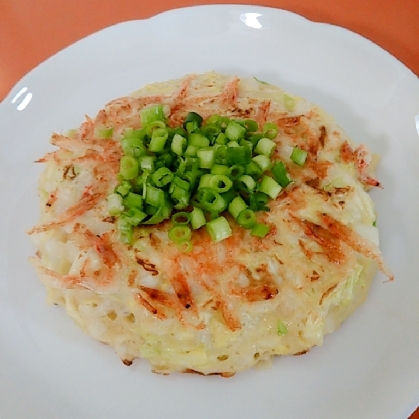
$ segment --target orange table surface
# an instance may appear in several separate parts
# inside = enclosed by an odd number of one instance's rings
[[[163,11],[180,7],[211,3],[210,1],[194,0],[109,0],[0,0],[0,101],[4,98],[16,82],[29,71],[55,53],[76,41],[109,25],[128,20],[147,18]],[[371,40],[392,54],[419,76],[419,0],[250,0],[250,4],[256,4],[289,10],[302,15],[311,20],[330,23],[347,28]],[[419,409],[410,418],[419,419]],[[227,2],[241,4],[247,2],[231,0]],[[221,0],[214,3],[226,3]]]

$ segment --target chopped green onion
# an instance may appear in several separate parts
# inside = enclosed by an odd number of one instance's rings
[[[228,150],[227,146],[223,145],[222,145],[216,149],[215,156],[215,162],[218,164],[227,164],[227,150]]]
[[[283,162],[281,161],[276,163],[275,164],[271,170],[272,174],[281,187],[286,187],[289,183],[290,185],[291,181],[288,175],[287,170]]]
[[[191,251],[193,247],[193,246],[190,240],[182,240],[184,241],[176,242],[176,245],[179,251],[185,253],[187,253]]]
[[[263,135],[269,139],[272,140],[277,137],[278,132],[278,128],[276,124],[274,123],[268,122],[264,124],[262,134]]]
[[[211,140],[212,142],[220,133],[220,128],[214,124],[207,124],[200,129],[201,133]]]
[[[268,176],[264,176],[261,181],[259,185],[259,190],[264,193],[265,193],[274,200],[276,199],[282,189],[282,188],[272,177]]]
[[[130,156],[122,156],[120,162],[120,173],[124,179],[129,180],[133,179],[138,175],[139,167],[138,162],[134,157]]]
[[[204,207],[206,209],[211,212],[221,212],[225,210],[227,206],[227,204],[223,198],[218,192],[211,188],[204,187],[199,189],[198,190],[198,197],[197,195],[198,200]]]
[[[192,234],[190,227],[189,227],[185,225],[174,225],[168,232],[169,239],[176,243],[179,243],[185,241],[189,241],[191,237],[191,232]]]
[[[262,154],[261,154],[252,158],[252,162],[253,161],[259,166],[262,171],[263,172],[264,172],[270,169],[272,164],[270,158]]]
[[[182,157],[178,156],[178,157],[175,162],[175,170],[176,168],[175,174],[180,176],[181,175],[185,172],[186,166],[186,160]]]
[[[232,187],[233,183],[226,175],[210,174],[205,174],[201,177],[198,189],[206,187],[214,190],[219,193],[223,193],[228,191]]]
[[[211,144],[210,143],[209,139],[203,135],[199,133],[190,133],[188,137],[188,145],[196,147],[197,149],[200,148],[207,147]]]
[[[186,209],[189,204],[190,196],[190,192],[186,190],[180,186],[175,184],[173,188],[172,192],[170,192],[170,195],[172,199],[175,203],[174,207],[177,209]]]
[[[148,125],[145,127],[146,133],[147,136],[151,138],[153,134],[154,131],[158,129],[166,129],[166,125],[164,121],[159,120],[151,122],[149,125]]]
[[[182,180],[183,179],[188,182],[189,182],[191,188],[195,187],[196,184],[202,173],[200,171],[196,170],[188,170],[190,171],[186,171],[182,176]]]
[[[224,193],[228,191],[233,185],[233,182],[225,175],[212,175],[211,181],[210,183],[212,188],[216,190],[219,193]]]
[[[124,137],[121,141],[121,146],[124,153],[124,154],[136,157],[138,157],[142,155],[145,155],[147,151],[145,146],[141,140],[135,137]]]
[[[263,173],[263,171],[259,164],[254,161],[251,161],[246,167],[245,173],[251,176],[256,179],[258,179]]]
[[[182,136],[185,137],[187,136],[187,132],[182,126],[178,126],[180,127],[177,127],[171,130],[173,130],[173,136],[177,134]]]
[[[249,175],[241,175],[237,180],[238,184],[243,186],[245,187],[240,189],[246,189],[250,191],[253,191],[256,187],[256,181]]]
[[[307,156],[307,151],[301,149],[296,146],[293,150],[291,155],[290,158],[292,161],[300,166],[303,166],[306,160]]]
[[[197,156],[199,160],[199,167],[205,169],[211,169],[214,163],[215,155],[214,149],[211,147],[205,147],[197,150]]]
[[[132,224],[130,224],[124,216],[120,216],[117,221],[117,227],[120,235],[120,239],[123,243],[127,244],[131,244],[132,243],[133,233],[133,228]]]
[[[185,158],[187,168],[192,171],[197,172],[199,176],[200,175],[203,173],[197,169],[199,169],[199,159],[196,157],[190,156],[186,156],[186,160]]]
[[[247,146],[250,150],[252,152],[253,152],[253,148],[254,146],[252,142],[248,140],[242,139],[239,144],[239,145],[243,146]]]
[[[151,218],[146,221],[142,223],[148,225],[153,225],[158,224],[164,220],[169,218],[170,214],[172,210],[172,206],[167,202],[169,201],[163,201],[163,203],[152,216]]]
[[[204,213],[201,208],[195,207],[194,207],[192,212],[190,214],[190,221],[193,229],[197,229],[201,227],[206,224],[206,221]]]
[[[254,225],[255,225],[257,221],[255,216],[254,211],[249,208],[247,208],[242,211],[239,214],[236,220],[239,225],[246,229],[252,229]]]
[[[247,205],[243,199],[239,196],[237,196],[232,200],[228,206],[228,210],[233,217],[235,220],[243,210],[247,209]]]
[[[132,185],[132,190],[136,193],[142,194],[144,199],[145,195],[145,191],[147,182],[147,180],[150,174],[148,171],[144,171],[143,173],[136,178],[131,181]]]
[[[273,139],[279,134],[277,125],[269,122],[265,123],[260,133],[258,123],[252,119],[234,120],[224,116],[212,115],[203,123],[203,118],[195,112],[188,112],[182,127],[167,127],[163,104],[150,105],[140,111],[142,129],[127,128],[122,132],[121,145],[124,154],[120,161],[120,171],[117,177],[118,184],[113,193],[108,196],[108,210],[118,216],[121,238],[126,243],[132,243],[133,226],[157,224],[171,217],[174,227],[187,227],[190,234],[184,237],[177,234],[177,242],[181,251],[191,251],[190,230],[206,226],[213,240],[218,241],[232,234],[231,227],[221,214],[227,209],[239,225],[252,231],[252,235],[263,237],[269,231],[269,227],[256,221],[255,211],[269,211],[268,200],[277,198],[282,186],[290,183],[285,165],[281,162],[273,164],[270,158],[277,146]],[[262,175],[270,169],[273,177]],[[219,234],[217,225],[224,226]],[[190,221],[191,227],[186,226]]]
[[[122,196],[117,193],[111,193],[107,198],[107,203],[108,211],[111,216],[115,216],[120,214],[124,210],[123,199],[122,201]]]
[[[233,199],[237,196],[237,192],[232,189],[231,189],[226,192],[221,194],[222,197],[226,203],[227,207]]]
[[[175,134],[172,140],[171,146],[171,150],[176,154],[179,156],[183,155],[187,147],[187,139],[179,134]]]
[[[197,147],[192,145],[188,145],[185,151],[184,155],[187,157],[196,157],[198,148]]]
[[[147,204],[145,207],[144,211],[145,211],[147,215],[149,215],[154,216],[159,210],[159,208],[154,206],[150,205]]]
[[[163,167],[171,167],[174,162],[177,158],[167,150],[165,150],[165,152],[157,157],[155,163],[155,168],[157,169]]]
[[[138,226],[147,216],[147,214],[137,208],[132,207],[123,213],[124,218],[127,222],[133,226]]]
[[[216,122],[215,122],[217,126],[219,126],[221,130],[226,130],[227,127],[230,121],[230,118],[225,116],[219,116]]]
[[[137,129],[126,128],[123,133],[124,138],[135,138],[138,140],[143,141],[146,135],[146,131],[145,128]]]
[[[222,131],[217,137],[215,141],[216,144],[224,145],[227,144],[228,140],[228,139]]]
[[[229,175],[229,167],[225,165],[215,164],[211,167],[211,174],[218,174],[225,175]]]
[[[163,187],[170,183],[173,179],[174,178],[174,174],[166,167],[162,167],[158,169],[152,174],[151,179],[155,186],[159,187]]]
[[[246,128],[247,132],[256,132],[258,129],[258,123],[255,121],[251,119],[248,119],[244,120],[244,127]]]
[[[139,160],[138,161],[140,166],[143,171],[154,172],[154,163],[155,157],[153,156],[140,156]]]
[[[226,218],[222,216],[214,219],[210,221],[205,225],[208,232],[211,238],[214,242],[218,242],[224,240],[232,235],[232,230]]]
[[[288,333],[288,331],[287,327],[282,320],[278,320],[277,325],[277,334],[280,336],[282,336]]]
[[[139,195],[135,193],[130,192],[124,197],[123,202],[124,205],[129,208],[132,207],[139,208],[141,209],[143,205],[143,198]]]
[[[164,150],[165,144],[168,138],[168,132],[166,128],[158,128],[153,131],[151,139],[149,146],[149,150],[156,153],[161,152]]]
[[[247,146],[239,146],[237,147],[231,147],[227,148],[226,155],[227,160],[229,164],[234,165],[236,164],[243,165],[250,163],[251,159],[251,152]]]
[[[203,119],[200,115],[194,112],[189,112],[186,117],[183,125],[186,130],[187,124],[192,122],[196,127],[197,128],[198,128],[202,125]],[[190,125],[188,126],[193,126],[191,125]]]
[[[263,139],[263,135],[259,133],[254,133],[256,134],[253,134],[247,138],[251,143],[255,146],[262,137]]]
[[[157,207],[159,207],[163,204],[164,198],[164,194],[163,190],[157,188],[151,185],[147,185],[146,192],[145,200],[147,204]]]
[[[190,189],[190,185],[187,180],[185,180],[177,176],[176,175],[173,179],[173,182],[170,189],[169,188],[169,193],[172,193],[173,189],[176,185],[187,191],[191,190]]]
[[[230,121],[227,126],[226,131],[225,129],[225,134],[230,140],[237,141],[242,138],[243,138],[246,131],[246,128],[239,124],[238,122],[234,121]]]
[[[255,153],[269,157],[271,156],[277,144],[270,139],[265,137],[262,137],[258,142],[255,148]]]
[[[249,207],[254,211],[269,211],[269,207],[266,206],[267,202],[268,204],[269,197],[268,195],[262,192],[257,192],[255,193],[251,193],[249,197],[250,202]]]
[[[125,181],[122,181],[120,185],[119,185],[115,188],[115,192],[116,192],[122,196],[123,196],[127,195],[131,188],[131,184],[128,182],[124,180]]]
[[[231,179],[234,180],[238,179],[241,176],[245,173],[245,168],[242,166],[238,164],[234,164],[234,165],[229,167],[228,169],[228,173]]]
[[[191,217],[190,213],[185,212],[181,211],[183,212],[178,212],[173,214],[171,218],[172,222],[176,225],[187,225],[191,221]]]
[[[218,126],[218,121],[220,117],[220,115],[216,114],[212,114],[205,122],[205,124],[213,124]]]
[[[163,105],[159,104],[149,106],[140,110],[140,117],[142,126],[145,127],[151,124],[152,122],[157,121],[165,121],[166,117],[166,116],[163,109]]]
[[[268,225],[261,223],[257,223],[252,227],[251,234],[253,236],[259,237],[261,238],[265,237],[268,233],[270,229]]]

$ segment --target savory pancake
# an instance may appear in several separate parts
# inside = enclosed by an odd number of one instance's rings
[[[30,233],[38,249],[31,261],[48,292],[49,302],[61,305],[86,334],[113,347],[120,358],[128,365],[137,357],[147,359],[155,372],[168,373],[176,371],[229,376],[277,354],[299,354],[322,342],[325,334],[333,332],[365,300],[377,266],[392,278],[381,257],[373,203],[366,190],[379,184],[373,173],[376,159],[365,146],[355,146],[331,117],[318,107],[277,87],[253,78],[240,79],[215,73],[207,73],[147,86],[129,96],[111,101],[93,118],[89,118],[77,129],[65,134],[52,134],[51,143],[59,148],[38,161],[46,165],[40,180],[41,220]],[[185,227],[195,207],[203,219],[202,224]],[[207,187],[216,171],[224,175],[213,189]],[[181,166],[199,164],[188,172],[196,174],[193,180]],[[184,188],[178,195],[175,191],[178,186]]]

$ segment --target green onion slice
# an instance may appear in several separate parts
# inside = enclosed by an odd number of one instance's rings
[[[166,167],[161,167],[154,172],[151,177],[152,180],[156,187],[163,187],[170,183],[174,178],[174,174]]]
[[[140,110],[140,117],[142,126],[145,127],[155,121],[165,121],[166,117],[166,116],[163,109],[163,105],[159,104],[155,105],[149,106]]]
[[[265,137],[262,137],[258,142],[255,148],[255,153],[263,155],[269,157],[271,156],[277,144],[270,139]]]
[[[124,209],[123,201],[121,195],[117,193],[112,193],[107,197],[107,201],[108,211],[111,216],[115,216],[121,214]]]
[[[190,214],[190,220],[192,227],[194,230],[199,228],[206,224],[206,219],[203,210],[197,207],[194,207],[192,212]]]
[[[301,149],[296,146],[293,150],[291,155],[290,158],[292,161],[300,166],[303,166],[306,160],[307,156],[307,151]]]
[[[281,192],[282,188],[272,177],[268,176],[264,176],[261,181],[259,185],[259,190],[264,193],[268,195],[271,199],[275,200],[279,194]]]
[[[249,208],[247,208],[242,211],[239,214],[236,220],[239,225],[246,229],[252,229],[254,225],[255,225],[257,221],[255,216],[254,211]]]
[[[283,188],[287,186],[291,183],[287,170],[283,162],[278,162],[272,167],[271,171],[274,178],[278,183]]]
[[[257,237],[262,238],[266,236],[270,230],[269,226],[265,224],[261,223],[257,223],[252,227],[251,234],[252,236],[256,236]]]
[[[247,209],[247,205],[243,199],[239,196],[237,196],[232,200],[228,206],[228,210],[233,217],[235,220],[243,210]]]
[[[208,232],[211,238],[214,242],[218,242],[224,240],[232,235],[232,230],[227,220],[223,215],[219,217],[214,219],[210,221],[205,225]]]
[[[172,241],[177,243],[190,240],[192,233],[190,227],[189,227],[185,225],[175,225],[168,231],[168,235],[169,237]]]
[[[124,206],[129,207],[127,208],[133,207],[142,209],[143,205],[143,200],[142,196],[135,193],[130,192],[124,197],[123,202]]]
[[[183,253],[188,253],[193,250],[193,246],[190,240],[184,240],[182,241],[176,242],[176,245],[179,251]]]
[[[173,214],[171,218],[172,222],[176,225],[187,225],[191,221],[191,217],[190,213],[182,211],[183,212],[178,212]]]
[[[171,145],[171,150],[176,154],[179,156],[183,155],[187,147],[187,139],[179,134],[175,134],[173,137]]]
[[[278,133],[278,128],[276,124],[268,122],[264,124],[262,134],[263,135],[269,139],[271,140],[275,139]]]
[[[120,173],[123,178],[127,180],[130,180],[135,178],[138,174],[139,168],[138,161],[132,156],[122,156],[120,162]]]
[[[246,131],[246,128],[242,126],[242,125],[235,121],[230,121],[227,126],[225,132],[225,134],[230,140],[234,141],[238,141],[239,139],[243,138]]]

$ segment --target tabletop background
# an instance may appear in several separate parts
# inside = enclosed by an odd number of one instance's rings
[[[215,2],[198,0],[70,0],[0,0],[0,101],[5,97],[20,78],[47,58],[76,41],[103,28],[122,21],[147,18],[163,11],[180,7],[213,3],[230,3],[241,4],[247,1],[219,1]],[[393,55],[419,76],[419,0],[252,0],[248,3],[285,9],[299,14],[311,20],[334,24],[351,30],[371,40]],[[409,418],[419,419],[419,409]]]

